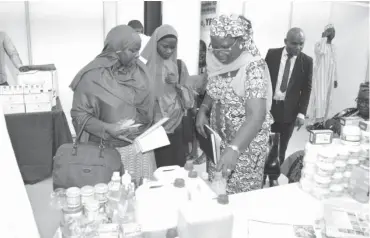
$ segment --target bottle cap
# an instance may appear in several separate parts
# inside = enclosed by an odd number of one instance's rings
[[[94,187],[90,186],[85,186],[81,188],[81,196],[89,196],[94,194]]]
[[[198,174],[196,171],[189,171],[188,176],[190,178],[197,178]]]
[[[70,187],[72,188],[68,188],[66,191],[66,196],[69,197],[76,197],[80,196],[81,192],[79,188],[77,187]]]
[[[96,193],[106,193],[108,192],[108,188],[107,184],[101,183],[97,184],[96,184],[94,188]]]
[[[229,203],[229,198],[227,194],[220,194],[217,198],[218,203],[220,204],[224,204],[224,205]]]
[[[178,188],[182,188],[185,187],[185,180],[181,178],[176,178],[174,182],[174,186]]]
[[[193,161],[188,160],[188,162],[187,160],[184,166],[184,169],[188,171],[190,171],[194,169]]]

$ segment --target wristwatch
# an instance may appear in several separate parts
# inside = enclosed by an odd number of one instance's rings
[[[232,144],[227,146],[238,153],[239,156],[240,152],[240,151],[238,147],[239,146],[233,145]]]

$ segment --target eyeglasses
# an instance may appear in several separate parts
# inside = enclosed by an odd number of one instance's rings
[[[228,51],[232,51],[232,48],[236,45],[237,41],[236,39],[234,42],[230,47],[226,48],[213,48],[211,43],[209,46],[209,49],[207,49],[213,52]]]

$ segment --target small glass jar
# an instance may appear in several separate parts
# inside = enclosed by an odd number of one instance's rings
[[[350,171],[352,172],[355,167],[359,165],[359,163],[360,163],[358,159],[349,159],[347,162],[346,171]]]
[[[105,206],[108,200],[107,196],[108,194],[108,185],[103,183],[102,183],[95,185],[94,189],[95,191],[95,198],[100,204],[100,213],[105,213]]]
[[[331,178],[329,177],[324,177],[317,174],[314,176],[315,186],[318,188],[324,188],[328,189],[330,185],[331,181]]]
[[[85,205],[87,200],[94,199],[94,187],[90,186],[85,186],[81,188],[81,201],[82,205]]]
[[[81,204],[81,198],[80,193],[81,195],[80,189],[77,187],[71,187],[66,190],[66,202],[68,207],[73,207],[71,208],[79,207]]]
[[[338,154],[336,159],[337,161],[341,161],[346,162],[349,158],[349,151],[347,146],[342,145],[338,145],[336,148],[336,150],[337,154]]]
[[[82,206],[72,207],[66,206],[62,208],[63,215],[63,219],[64,223],[68,222],[70,220],[78,220],[82,218],[83,213]]]
[[[325,163],[332,164],[334,162],[337,155],[337,154],[333,148],[333,146],[329,146],[331,147],[323,147],[319,152],[317,158],[317,163]]]
[[[343,183],[343,173],[337,172],[333,174],[331,183],[334,184],[339,184]]]
[[[85,215],[88,221],[95,221],[98,217],[99,213],[100,205],[99,201],[98,201],[94,199],[89,199],[91,200],[86,201],[85,208]]]
[[[334,163],[335,169],[336,172],[340,172],[341,173],[345,172],[347,164],[346,163],[346,162],[339,160]]]
[[[344,195],[344,190],[343,185],[338,184],[334,184],[330,186],[330,195],[333,197],[340,197]]]
[[[330,177],[334,174],[335,170],[335,168],[334,164],[324,163],[317,163],[317,167],[316,174],[319,175],[323,177]]]

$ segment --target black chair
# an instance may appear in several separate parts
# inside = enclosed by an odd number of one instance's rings
[[[280,134],[278,133],[271,133],[269,139],[269,153],[265,163],[263,185],[264,186],[266,181],[267,175],[269,178],[269,183],[270,187],[277,186],[278,184],[278,178],[280,175],[280,165],[279,158],[280,138]]]
[[[287,158],[286,161],[290,161],[292,160],[293,162],[289,169],[287,174],[288,182],[288,183],[292,183],[299,182],[301,177],[301,173],[303,166],[303,161],[305,153],[304,150],[301,150],[294,153]]]

